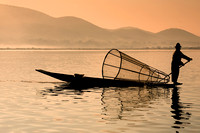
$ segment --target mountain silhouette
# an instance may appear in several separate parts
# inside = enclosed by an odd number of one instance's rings
[[[125,27],[113,30],[102,28],[80,18],[75,17],[71,16],[56,18],[50,16],[38,11],[32,10],[27,8],[5,5],[0,4],[0,47],[39,47],[70,48],[148,48],[152,48],[173,47],[178,42],[184,45],[184,47],[200,47],[200,37],[181,29],[174,28],[168,29],[155,33],[132,27]]]

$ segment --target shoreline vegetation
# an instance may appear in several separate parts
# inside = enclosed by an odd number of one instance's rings
[[[76,50],[81,50],[79,51],[84,50],[109,50],[113,48],[37,48],[33,47],[31,48],[0,48],[1,52],[3,50],[73,50],[71,51]],[[159,48],[161,47],[154,47],[156,48],[152,47],[154,48],[117,48],[115,49],[126,50],[171,50],[175,49],[171,47],[166,48],[168,47]],[[200,50],[200,47],[185,47],[181,49],[188,50]]]

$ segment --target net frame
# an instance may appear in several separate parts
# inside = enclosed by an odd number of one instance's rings
[[[168,83],[170,78],[169,75],[163,72],[140,61],[122,52],[117,49],[111,49],[106,55],[103,62],[102,67],[102,75],[103,79],[121,80],[130,80],[139,82],[150,83]],[[126,71],[130,73],[136,73],[138,74],[138,78],[132,79],[131,78],[129,79],[118,77],[123,69],[123,71]],[[120,59],[117,61],[121,62],[118,64],[118,66],[113,65],[106,62],[111,54],[113,56]],[[130,69],[124,68],[122,67],[124,62],[127,62],[134,65],[139,67],[140,69],[139,71],[133,70],[135,69]],[[109,76],[105,74],[105,71],[106,67],[110,67],[116,69],[118,69],[118,71],[116,70],[117,71],[116,74]],[[142,79],[142,75],[143,76],[148,78],[146,80]],[[113,51],[117,53],[119,55],[114,54]],[[145,71],[148,71],[146,74]]]

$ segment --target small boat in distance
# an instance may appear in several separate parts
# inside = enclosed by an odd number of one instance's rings
[[[111,49],[107,54],[105,57],[102,67],[102,78],[88,77],[87,77],[82,74],[76,74],[72,75],[57,73],[47,71],[39,69],[36,69],[36,71],[40,72],[47,75],[60,80],[68,82],[70,87],[75,88],[81,88],[102,87],[120,87],[141,86],[157,86],[170,88],[176,86],[173,84],[166,84],[168,83],[170,78],[169,75],[142,62],[129,56],[122,52],[116,49]]]

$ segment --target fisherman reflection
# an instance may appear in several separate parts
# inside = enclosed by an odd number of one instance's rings
[[[172,103],[171,108],[174,109],[170,112],[172,112],[172,117],[173,117],[175,121],[174,123],[175,125],[171,127],[174,128],[184,128],[185,126],[186,125],[191,123],[187,122],[189,119],[191,115],[192,114],[188,112],[184,112],[184,110],[182,109],[186,108],[190,108],[190,107],[189,103],[185,104],[180,102],[179,90],[176,86],[173,90],[172,95]]]
[[[177,82],[179,74],[179,67],[184,65],[184,63],[180,60],[183,58],[189,61],[190,61],[193,59],[185,55],[179,50],[181,50],[181,46],[178,42],[175,47],[176,49],[175,53],[174,51],[171,67],[172,75],[172,82],[175,84],[182,84]]]

